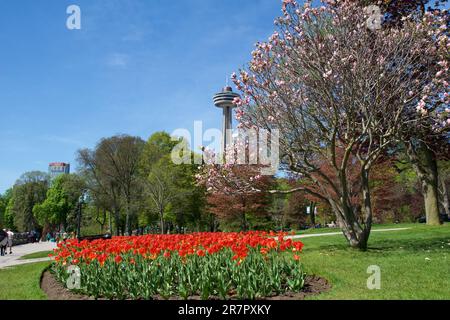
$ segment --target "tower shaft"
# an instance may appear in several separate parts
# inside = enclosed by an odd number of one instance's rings
[[[223,88],[222,92],[215,94],[213,98],[215,106],[223,109],[222,138],[222,145],[221,147],[224,160],[226,159],[226,152],[228,148],[232,143],[232,109],[236,106],[234,102],[235,99],[240,97],[239,94],[233,92],[231,87],[227,87]]]
[[[231,143],[232,139],[232,108],[230,107],[224,107],[223,110],[223,116],[222,137],[222,147],[223,155],[225,155],[227,150],[227,149]]]

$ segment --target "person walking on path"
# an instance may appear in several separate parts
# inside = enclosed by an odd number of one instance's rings
[[[8,237],[7,236],[8,240],[7,246],[9,247],[9,254],[12,254],[12,250],[13,242],[14,233],[9,229],[7,229],[7,232],[6,230]]]
[[[7,232],[3,229],[0,229],[0,256],[4,256],[6,253],[6,248],[8,241],[8,236]]]

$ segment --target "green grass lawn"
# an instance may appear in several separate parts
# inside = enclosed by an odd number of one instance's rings
[[[306,272],[324,277],[330,281],[333,287],[329,292],[316,296],[309,299],[450,299],[450,223],[440,227],[431,227],[420,224],[404,224],[391,226],[379,226],[375,228],[408,227],[412,229],[399,231],[372,233],[369,242],[369,251],[363,252],[348,248],[345,238],[341,235],[306,238],[301,240],[305,245],[302,259]],[[45,294],[39,289],[39,281],[41,273],[50,262],[43,262],[19,266],[11,269],[0,270],[0,299],[46,299]],[[378,265],[381,270],[381,290],[367,290],[367,268],[371,265]]]
[[[20,260],[36,259],[41,258],[47,258],[50,253],[53,253],[53,251],[40,251],[42,252],[37,252],[30,254],[25,255],[20,258]]]
[[[314,228],[303,230],[295,230],[294,232],[299,235],[304,234],[316,234],[325,233],[336,232],[340,232],[342,231],[338,228],[330,228],[327,227],[323,228]],[[372,226],[372,230],[383,229],[402,228],[418,227],[420,224],[412,223],[408,223],[398,224],[390,223],[388,224],[380,224]]]
[[[6,269],[0,269],[0,300],[42,300],[46,299],[46,295],[40,288],[40,278],[43,271],[51,262],[41,262],[39,263],[35,263],[22,265]]]
[[[399,231],[375,233],[371,234],[369,242],[369,251],[361,252],[347,247],[346,241],[342,235],[301,239],[305,246],[302,258],[306,271],[325,277],[332,283],[333,287],[331,291],[312,298],[313,299],[450,299],[450,223],[440,227],[431,227],[424,225],[406,225],[413,229]],[[381,290],[367,290],[367,280],[369,276],[366,269],[371,265],[378,265],[381,270]],[[406,227],[403,225],[395,225],[399,227]]]

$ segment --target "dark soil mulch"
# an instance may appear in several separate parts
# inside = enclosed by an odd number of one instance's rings
[[[41,288],[46,294],[49,300],[96,300],[90,297],[74,293],[70,291],[61,284],[49,270],[43,272],[41,279]]]
[[[306,297],[320,294],[329,291],[331,287],[330,283],[326,279],[313,275],[311,276],[306,276],[304,286],[301,292],[293,293],[288,293],[284,295],[280,295],[266,298],[265,300],[304,300]]]
[[[95,298],[75,293],[68,290],[59,282],[49,270],[46,270],[41,277],[41,288],[46,293],[49,300],[95,300]],[[316,276],[306,276],[304,287],[301,292],[285,294],[271,297],[267,297],[261,300],[302,300],[309,296],[316,295],[330,290],[331,286],[326,279]],[[190,300],[200,300],[199,296],[190,297]],[[180,300],[182,298],[174,297],[169,300]],[[156,296],[154,300],[162,300],[161,297]]]

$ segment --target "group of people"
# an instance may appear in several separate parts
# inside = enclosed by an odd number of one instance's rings
[[[0,229],[0,255],[3,256],[8,254],[7,250],[9,246],[9,254],[12,254],[12,250],[13,240],[14,233],[9,229]]]
[[[59,232],[47,232],[46,236],[41,239],[41,233],[37,230],[32,230],[31,232],[16,234],[16,242],[24,239],[24,243],[38,243],[41,241],[57,242],[57,243],[66,241],[68,239],[72,239],[76,238],[75,233]],[[4,229],[0,228],[0,255],[3,256],[7,255],[9,250],[9,254],[12,254],[12,250],[14,233],[8,228]]]
[[[27,237],[28,243],[39,243],[40,239],[40,232],[36,230],[32,230],[28,235]]]
[[[65,240],[71,239],[75,239],[76,237],[75,232],[69,232],[71,233],[63,232],[57,232],[52,235],[51,233],[49,238],[49,234],[47,234],[47,241],[58,242],[56,243],[67,241]]]

